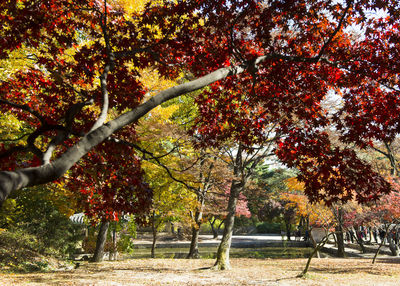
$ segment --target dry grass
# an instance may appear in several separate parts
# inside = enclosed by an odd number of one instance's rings
[[[170,259],[141,259],[110,262],[83,264],[78,269],[67,271],[60,271],[45,273],[19,274],[0,274],[0,285],[144,285],[337,285],[400,285],[400,259],[380,259],[375,265],[371,265],[371,260],[361,259],[334,259],[330,258],[318,259],[313,259],[307,278],[299,278],[295,277],[302,271],[307,259],[231,259],[232,270],[226,271],[215,271],[204,269],[213,265],[214,260],[204,259],[200,260]]]

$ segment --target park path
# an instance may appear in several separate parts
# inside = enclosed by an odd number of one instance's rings
[[[306,246],[306,243],[304,241],[296,240],[287,241],[285,235],[282,241],[282,236],[277,234],[256,234],[254,235],[232,235],[232,247],[243,248],[261,247],[274,246]],[[157,242],[157,248],[170,247],[190,247],[190,241],[185,239],[178,240],[175,236],[162,233],[159,240]],[[212,235],[199,235],[199,246],[210,247],[218,246],[220,242],[221,236],[220,234],[217,239],[214,239]],[[137,239],[134,240],[135,247],[142,248],[146,248],[151,247],[152,241],[151,235],[147,234],[140,234]]]

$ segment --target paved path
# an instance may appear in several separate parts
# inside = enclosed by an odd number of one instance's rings
[[[347,256],[348,257],[373,259],[374,256],[376,251],[379,246],[378,244],[368,244],[364,245],[365,249],[366,249],[366,253],[362,253],[358,244],[349,244],[347,243],[345,248],[345,252]],[[400,263],[400,257],[392,256],[388,245],[386,244],[381,247],[378,257],[379,258],[387,258],[393,260],[398,260]],[[334,256],[337,252],[337,247],[334,246],[334,244],[326,244],[323,249],[324,252],[331,254]]]
[[[278,246],[286,245],[287,246],[306,246],[306,243],[303,241],[298,241],[294,240],[290,241],[287,241],[284,235],[284,241],[282,241],[282,235],[273,234],[275,235],[267,234],[262,235],[258,234],[256,235],[234,235],[232,238],[232,247],[244,248],[253,247]],[[157,243],[157,248],[166,247],[189,247],[191,241],[185,240],[179,240],[174,237],[163,234],[160,239]],[[218,246],[220,242],[222,236],[219,235],[218,239],[213,239],[213,235],[199,235],[199,246],[210,246],[208,247]],[[152,238],[148,235],[140,235],[139,238],[134,240],[134,245],[139,248],[144,248],[151,247],[152,242]]]

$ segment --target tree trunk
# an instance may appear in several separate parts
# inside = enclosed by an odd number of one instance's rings
[[[203,211],[204,204],[205,200],[204,198],[204,194],[202,194],[199,198],[200,204],[199,208],[196,212],[195,217],[195,223],[192,228],[192,235],[190,248],[189,253],[187,256],[188,260],[190,258],[199,258],[198,241],[201,223],[202,223]]]
[[[326,243],[328,241],[329,237],[332,233],[329,234],[327,234],[317,245],[316,243],[313,251],[309,257],[306,264],[305,268],[302,272],[302,273],[297,276],[299,277],[304,277],[307,273],[309,269],[309,267],[311,263],[312,258],[321,250]],[[319,256],[318,257],[319,259]]]
[[[336,227],[336,231],[337,247],[337,257],[346,257],[344,243],[344,238],[343,231],[341,227]]]
[[[151,250],[151,258],[155,258],[155,252],[157,237],[157,228],[155,222],[155,215],[153,211],[152,224],[152,230],[153,238]]]
[[[217,239],[218,237],[218,230],[214,227],[215,221],[216,223],[216,219],[217,218],[213,217],[213,220],[209,220],[209,221],[213,235],[213,239]]]
[[[104,251],[105,245],[107,238],[107,233],[109,226],[109,221],[102,221],[100,225],[100,227],[99,232],[97,237],[95,253],[94,252],[93,261],[95,262],[99,262],[103,261],[104,255]]]
[[[109,260],[113,261],[116,260],[117,260],[118,253],[117,250],[117,239],[116,226],[115,226],[112,232],[112,250],[110,251],[110,255]]]
[[[192,235],[190,248],[189,253],[187,256],[188,259],[197,259],[201,257],[199,256],[198,241],[200,228],[200,224],[198,224],[198,227],[194,226],[192,228]]]
[[[336,233],[337,251],[337,257],[346,257],[344,243],[343,224],[343,209],[340,207],[339,206],[338,213],[338,223],[336,227]]]
[[[237,201],[240,193],[244,185],[241,182],[233,181],[231,186],[231,190],[228,203],[228,212],[227,216],[225,220],[225,226],[223,234],[217,253],[217,259],[213,268],[219,270],[225,270],[230,269],[229,254],[230,249],[235,217]]]
[[[379,253],[381,249],[384,244],[384,242],[387,237],[388,232],[389,230],[390,224],[386,224],[388,225],[385,225],[385,235],[381,241],[377,250],[376,251],[372,261],[372,264],[374,264]]]
[[[286,233],[287,235],[287,240],[290,241],[291,239],[291,224],[289,222],[285,222]]]
[[[316,258],[320,258],[320,254],[319,249],[317,249],[318,244],[317,243],[311,233],[311,227],[309,230],[309,237],[314,249],[314,251],[311,257],[315,255],[318,257]],[[310,259],[309,259],[310,261],[312,260]],[[307,268],[308,270],[308,267]]]

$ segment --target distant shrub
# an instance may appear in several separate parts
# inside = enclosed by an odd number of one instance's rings
[[[281,224],[277,223],[273,223],[263,222],[256,225],[257,233],[272,233],[276,234],[281,232]]]

